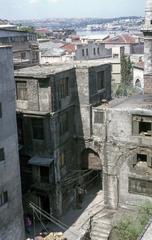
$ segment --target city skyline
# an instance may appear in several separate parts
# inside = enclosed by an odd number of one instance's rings
[[[0,18],[13,20],[20,19],[29,19],[52,18],[82,18],[91,17],[106,18],[110,18],[124,16],[144,16],[144,10],[145,0],[140,0],[140,6],[137,8],[139,4],[139,0],[130,1],[132,0],[117,0],[114,2],[111,0],[104,1],[102,0],[97,0],[91,1],[83,0],[83,2],[80,0],[34,0],[21,1],[19,0],[0,0],[1,6],[1,16]]]

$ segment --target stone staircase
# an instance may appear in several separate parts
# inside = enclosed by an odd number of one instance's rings
[[[104,210],[93,218],[92,217],[91,226],[91,232],[90,234],[91,240],[107,240],[109,236],[110,232],[112,228],[112,224],[111,224],[113,216],[115,212],[111,210],[107,209],[104,209]]]

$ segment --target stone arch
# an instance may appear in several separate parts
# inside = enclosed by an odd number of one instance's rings
[[[81,153],[81,168],[84,169],[100,170],[102,169],[102,162],[99,156],[99,154],[90,148],[88,148],[84,149]]]
[[[141,88],[142,86],[140,79],[136,79],[135,84],[135,86]]]

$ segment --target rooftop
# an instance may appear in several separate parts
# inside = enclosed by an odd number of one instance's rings
[[[121,111],[136,111],[134,110],[145,111],[143,112],[147,111],[151,113],[152,111],[152,95],[135,95],[137,96],[127,97],[117,98],[109,102],[104,103],[97,107],[95,108],[98,109],[103,110],[107,109],[107,108],[116,110]]]
[[[31,67],[24,68],[16,70],[15,71],[15,77],[24,77],[41,78],[46,78],[51,75],[62,72],[67,71],[74,68],[89,68],[103,65],[108,64],[110,63],[110,59],[109,61],[101,60],[92,60],[90,61],[75,61],[67,63],[60,62],[58,63],[49,64],[43,65],[39,65]]]

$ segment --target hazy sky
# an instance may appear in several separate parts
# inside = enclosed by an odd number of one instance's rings
[[[110,17],[134,15],[143,16],[144,14],[144,4],[145,0],[0,0],[0,18],[15,19],[39,18],[64,17]]]

